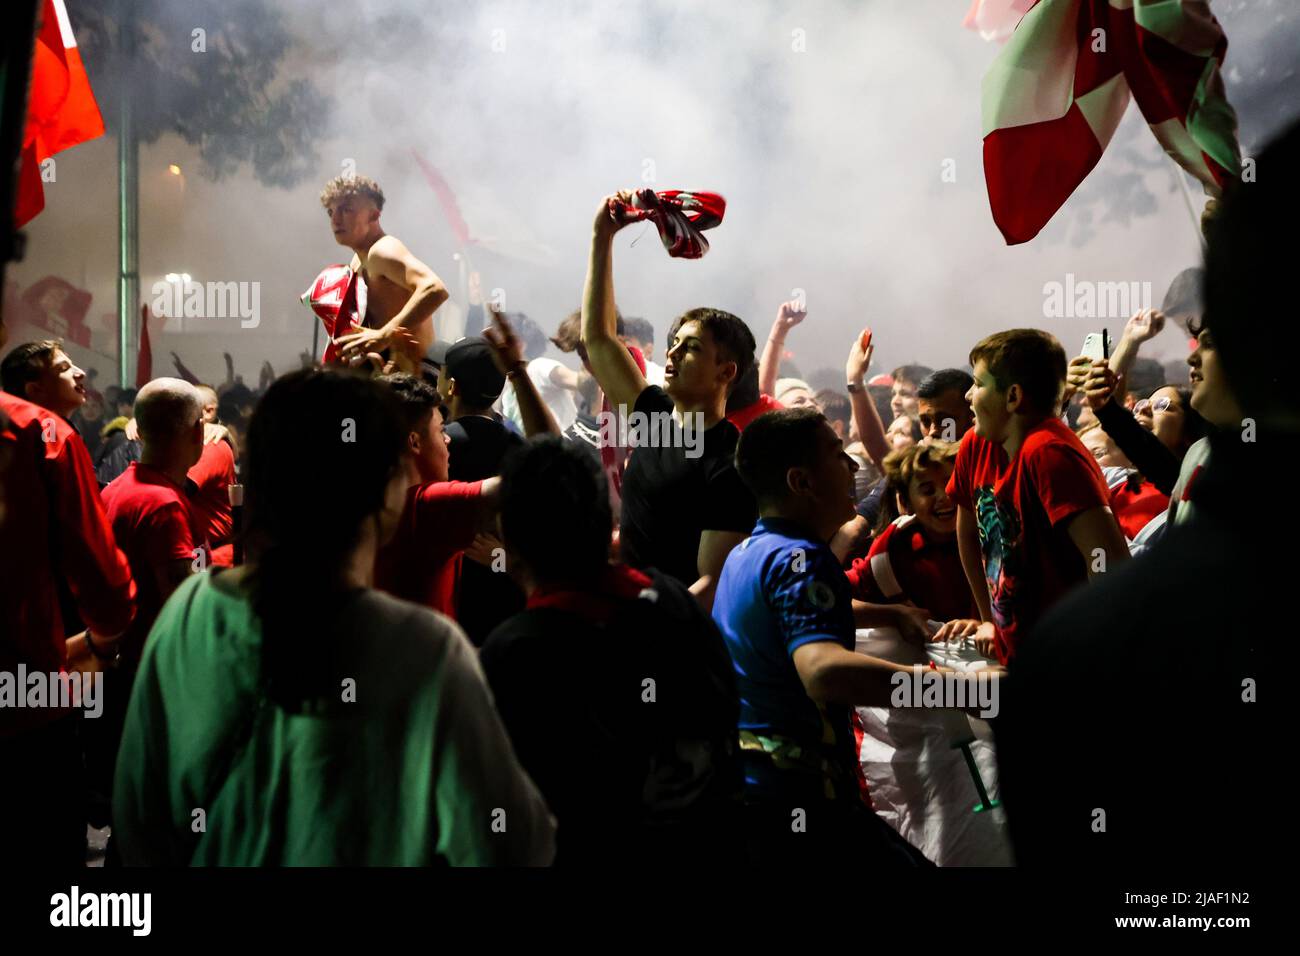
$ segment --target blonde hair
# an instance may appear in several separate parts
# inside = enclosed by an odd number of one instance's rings
[[[370,199],[381,212],[386,201],[382,190],[374,180],[368,177],[357,175],[335,177],[326,184],[320,195],[321,205],[326,208],[343,198],[358,196]]]

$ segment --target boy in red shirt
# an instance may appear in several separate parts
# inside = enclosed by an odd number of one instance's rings
[[[498,478],[469,482],[448,481],[449,443],[443,427],[439,393],[426,382],[403,372],[381,378],[397,395],[407,416],[409,471],[412,481],[396,533],[377,553],[374,586],[397,597],[419,603],[455,619],[457,584],[462,554],[472,543],[486,516],[494,511]]]
[[[1016,329],[994,334],[979,342],[970,353],[975,381],[967,395],[974,414],[974,427],[963,437],[947,493],[958,504],[957,533],[961,559],[983,623],[975,635],[977,647],[986,654],[991,648],[1005,665],[1045,611],[1073,587],[1129,557],[1126,541],[1109,507],[1109,493],[1096,462],[1065,423],[1057,418],[1066,379],[1066,356],[1055,336],[1035,329]]]
[[[457,588],[462,557],[482,531],[488,531],[496,515],[500,480],[497,476],[473,482],[448,481],[450,450],[439,405],[441,400],[437,390],[414,376],[400,373],[382,377],[398,396],[407,414],[409,463],[412,482],[396,534],[376,555],[375,586],[398,597],[425,605],[454,619],[457,614]],[[558,426],[527,373],[522,347],[505,317],[490,309],[491,326],[483,331],[500,369],[513,382],[528,436],[544,432],[559,434]],[[494,570],[498,568],[490,546],[485,556]]]

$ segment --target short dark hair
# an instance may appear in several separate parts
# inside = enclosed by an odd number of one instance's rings
[[[733,383],[728,394],[725,409],[727,414],[749,407],[760,400],[759,378],[760,374],[757,365],[751,365],[750,369]]]
[[[1276,332],[1279,317],[1292,313],[1290,277],[1294,270],[1294,247],[1277,239],[1277,224],[1293,224],[1300,215],[1300,192],[1293,172],[1300,167],[1300,122],[1294,122],[1257,156],[1258,168],[1273,171],[1250,183],[1234,179],[1226,188],[1218,213],[1207,225],[1204,289],[1204,320],[1221,359],[1231,391],[1246,416],[1294,418],[1300,410],[1290,349],[1278,347]]]
[[[1205,419],[1191,406],[1191,387],[1170,383],[1165,384],[1151,390],[1151,394],[1166,388],[1172,389],[1177,393],[1183,414],[1183,425],[1182,440],[1184,445],[1188,446],[1208,434],[1209,426]]]
[[[728,388],[734,387],[754,363],[756,344],[754,335],[743,320],[731,313],[716,308],[695,308],[684,313],[675,321],[672,332],[673,338],[684,323],[693,321],[698,323],[703,330],[707,331],[724,360],[734,362],[738,369]]]
[[[917,397],[929,400],[934,399],[951,391],[956,391],[964,396],[970,389],[973,384],[974,380],[970,373],[962,369],[956,368],[944,368],[931,373],[922,380],[917,387]]]
[[[20,344],[11,350],[0,363],[0,376],[4,391],[26,399],[26,385],[37,381],[49,368],[53,361],[53,354],[63,348],[62,341],[56,338]]]
[[[526,358],[531,359],[541,356],[546,350],[549,339],[542,328],[524,313],[508,313],[506,317],[522,344]]]
[[[801,407],[767,412],[753,420],[742,433],[736,449],[735,466],[741,478],[761,505],[783,501],[788,493],[787,474],[790,468],[811,465],[817,456],[817,440],[823,424],[829,424],[825,416],[815,408]]]
[[[815,392],[815,398],[829,422],[841,421],[847,424],[851,422],[852,410],[849,398],[837,389],[825,388]]]
[[[907,364],[894,369],[890,376],[896,381],[902,381],[918,385],[934,371],[930,367],[917,364]]]
[[[1067,359],[1061,343],[1050,333],[1036,329],[1012,329],[988,336],[973,347],[968,358],[973,368],[982,359],[993,377],[999,391],[1006,392],[1014,384],[1020,386],[1033,408],[1040,413],[1054,414],[1059,408],[1066,377]]]
[[[438,391],[421,378],[405,373],[393,373],[379,377],[380,381],[388,385],[401,404],[404,422],[408,431],[416,431],[433,410],[442,404],[442,399]]]
[[[653,327],[649,321],[640,317],[629,317],[624,320],[624,330],[623,335],[641,342],[652,343],[654,338],[654,332]]]
[[[613,525],[607,480],[593,457],[559,436],[543,436],[532,440],[507,454],[501,469],[500,506],[501,530],[507,547],[526,563],[533,575],[551,581],[580,583],[587,588],[608,562]]]

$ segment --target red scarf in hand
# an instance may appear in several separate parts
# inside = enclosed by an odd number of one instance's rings
[[[726,205],[724,198],[715,193],[672,190],[656,192],[648,188],[634,191],[631,205],[620,202],[610,202],[610,210],[618,221],[624,223],[648,219],[656,225],[662,241],[670,256],[692,259],[701,257],[709,250],[709,243],[702,234],[702,230],[714,228],[722,222]]]

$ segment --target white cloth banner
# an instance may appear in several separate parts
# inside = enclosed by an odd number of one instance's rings
[[[996,758],[991,729],[987,722],[950,709],[856,707],[853,715],[861,769],[876,813],[938,866],[1005,866],[1013,863],[1003,808],[975,812],[980,796],[957,741],[971,737],[968,745],[991,801],[998,798]],[[965,670],[988,664],[971,651],[954,652],[935,645],[931,656],[903,642],[892,628],[858,630],[857,651],[900,663],[922,663],[932,658],[943,665]]]

